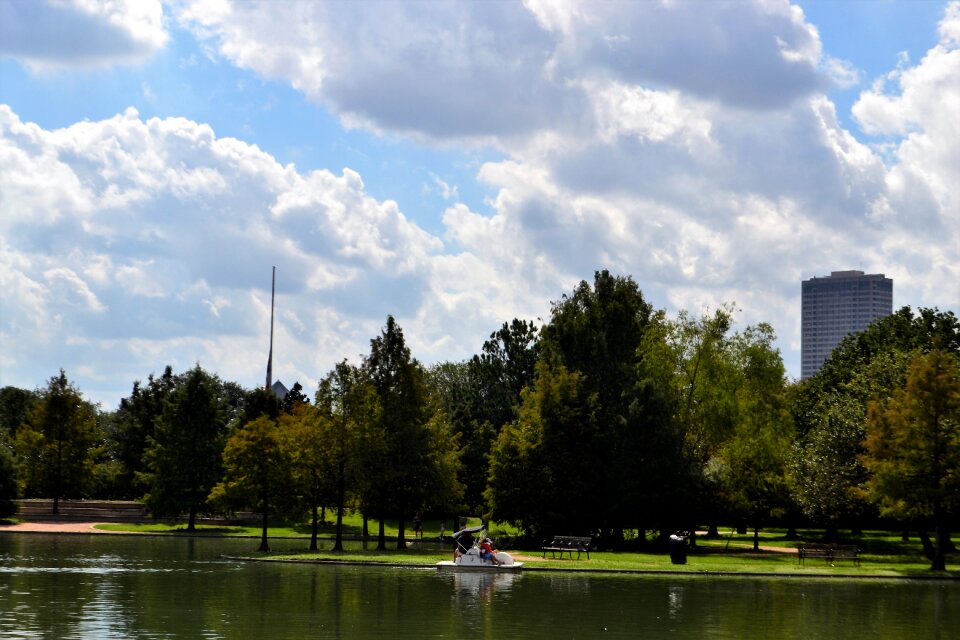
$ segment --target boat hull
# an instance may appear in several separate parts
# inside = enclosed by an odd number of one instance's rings
[[[502,572],[519,572],[522,568],[524,563],[520,562],[515,562],[511,564],[503,564],[499,565],[489,564],[462,564],[451,561],[442,561],[437,563],[437,570],[444,570],[473,572],[491,572],[495,573]]]

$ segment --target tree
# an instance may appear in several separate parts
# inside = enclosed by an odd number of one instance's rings
[[[335,540],[333,550],[342,551],[343,515],[349,489],[355,488],[360,473],[361,443],[366,424],[379,420],[378,399],[363,370],[353,366],[344,359],[320,383],[316,396],[317,419],[313,427],[299,432],[302,436],[294,466],[304,477],[313,495],[319,496],[326,488],[332,489],[330,493],[336,508]],[[314,531],[316,527],[316,498],[313,507]],[[316,544],[312,540],[311,549]]]
[[[596,520],[595,506],[598,501],[585,476],[593,471],[578,454],[581,448],[588,450],[596,437],[597,396],[585,392],[582,373],[568,371],[563,365],[550,366],[540,362],[534,385],[524,391],[518,421],[505,426],[498,437],[491,453],[490,476],[486,495],[493,519],[513,523],[531,536],[541,537],[562,527],[588,529]]]
[[[223,451],[224,479],[215,485],[209,495],[210,502],[230,508],[251,507],[262,514],[262,531],[259,552],[269,551],[267,531],[269,510],[289,499],[292,484],[290,452],[285,446],[277,421],[263,415],[234,432],[227,441]]]
[[[15,502],[18,496],[18,476],[14,457],[6,445],[0,443],[0,518],[6,518],[15,514],[17,506]]]
[[[139,480],[145,470],[144,463],[144,455],[154,434],[156,422],[162,413],[165,400],[169,398],[177,383],[169,364],[158,379],[152,373],[148,376],[146,385],[142,385],[140,381],[135,381],[129,397],[121,399],[119,407],[107,424],[107,435],[113,441],[117,457],[122,467],[119,483],[125,489],[123,498],[140,498],[148,488]]]
[[[0,389],[0,441],[14,442],[17,430],[26,419],[29,411],[38,400],[38,394],[32,391],[9,386]]]
[[[862,491],[869,475],[859,456],[863,451],[864,428],[862,407],[843,394],[832,393],[820,401],[820,421],[796,441],[791,461],[791,474],[792,494],[803,514],[810,519],[825,526],[827,540],[837,539],[839,524],[843,521],[858,521],[865,509]]]
[[[431,399],[422,367],[411,356],[402,332],[392,316],[388,316],[386,325],[381,335],[371,341],[371,352],[364,365],[380,405],[378,432],[384,439],[382,447],[372,449],[380,464],[375,468],[369,468],[368,494],[380,519],[378,548],[384,547],[383,516],[389,508],[397,514],[399,531],[397,549],[406,549],[404,532],[406,513],[421,509],[437,489],[435,481],[456,482],[456,478],[442,477],[435,472],[436,449],[445,446],[456,447],[456,441],[440,443],[432,441],[436,431],[430,429],[429,422],[439,407]]]
[[[430,386],[437,392],[447,419],[458,436],[462,447],[460,480],[464,487],[465,506],[470,513],[484,513],[483,493],[486,485],[490,449],[503,425],[516,419],[522,389],[533,382],[535,365],[539,358],[540,348],[538,330],[533,322],[515,319],[509,323],[505,323],[484,342],[481,353],[462,363],[440,363],[430,370]]]
[[[309,404],[309,398],[304,394],[302,385],[297,380],[282,401],[282,411],[287,414],[292,414],[300,404]]]
[[[866,452],[862,461],[872,473],[868,486],[870,496],[880,505],[882,513],[901,518],[922,518],[932,520],[936,529],[936,537],[932,570],[945,571],[944,549],[947,544],[947,517],[960,506],[960,359],[955,354],[937,349],[925,354],[917,354],[910,364],[905,385],[895,391],[889,399],[871,404],[867,424]]]
[[[839,344],[821,370],[791,390],[791,412],[798,438],[792,469],[793,493],[805,514],[826,523],[828,537],[837,536],[836,525],[840,519],[847,519],[857,528],[870,507],[864,490],[870,474],[858,457],[864,450],[868,404],[888,397],[904,383],[909,359],[914,352],[926,352],[938,349],[960,356],[960,323],[952,312],[941,312],[935,309],[921,309],[916,314],[907,306],[891,315],[876,321],[862,332],[848,336]]]
[[[188,512],[188,530],[195,530],[196,515],[203,510],[210,491],[222,476],[222,454],[225,441],[226,416],[228,405],[226,398],[219,394],[217,380],[198,365],[185,374],[169,398],[165,400],[145,457],[147,472],[142,479],[150,489],[145,499],[155,516],[178,516],[184,512]]]
[[[26,496],[44,495],[54,497],[53,514],[59,514],[59,502],[62,497],[82,496],[92,480],[94,450],[98,431],[96,408],[84,399],[61,368],[60,374],[51,378],[46,388],[40,392],[40,400],[29,410],[26,420],[17,433],[16,449],[20,457]]]
[[[786,403],[785,371],[779,351],[773,346],[776,338],[772,326],[762,323],[737,333],[728,341],[728,356],[731,363],[730,375],[736,378],[734,402],[735,422],[733,433],[717,447],[715,463],[719,468],[720,485],[728,507],[744,515],[748,523],[753,523],[755,551],[759,549],[758,531],[770,518],[785,512],[790,504],[786,470],[794,434]]]
[[[640,347],[653,317],[652,308],[632,278],[611,275],[608,271],[597,271],[592,287],[585,281],[552,305],[551,318],[541,331],[541,359],[554,369],[561,364],[568,372],[581,374],[578,402],[592,402],[592,430],[585,432],[582,440],[562,442],[589,472],[579,478],[583,490],[593,497],[588,502],[591,512],[581,523],[580,527],[601,533],[600,544],[621,540],[625,517],[635,518],[635,512],[619,498],[625,491],[633,492],[632,486],[642,475],[632,473],[637,462],[629,457],[638,453],[634,446],[654,442],[646,437],[646,427],[658,418],[647,413],[653,404],[636,404],[637,368],[641,358]]]

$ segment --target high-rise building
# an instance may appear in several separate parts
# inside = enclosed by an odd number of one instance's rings
[[[865,274],[861,271],[833,271],[829,277],[814,277],[802,282],[801,351],[801,378],[805,379],[817,373],[842,339],[849,334],[864,330],[875,320],[891,314],[893,309],[893,281],[882,274]]]

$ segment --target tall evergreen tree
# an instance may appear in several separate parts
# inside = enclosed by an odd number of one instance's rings
[[[16,448],[20,457],[26,496],[48,496],[53,498],[53,514],[59,513],[60,498],[82,496],[89,487],[93,472],[94,448],[98,435],[96,407],[82,398],[80,393],[61,369],[59,376],[52,377],[40,395],[40,401],[31,408],[24,423],[17,433]]]
[[[380,419],[378,399],[363,370],[342,360],[320,383],[316,396],[318,419],[312,433],[307,434],[303,452],[316,451],[312,464],[305,469],[316,469],[313,485],[319,487],[318,483],[321,478],[331,485],[333,502],[336,507],[336,520],[334,550],[342,550],[344,508],[346,504],[349,490],[357,486],[360,477],[361,443],[367,424],[376,422]],[[314,523],[316,514],[314,507]]]
[[[425,373],[417,361],[412,358],[401,329],[392,316],[388,316],[386,326],[378,337],[371,341],[371,353],[364,363],[381,409],[379,430],[384,439],[383,466],[371,470],[373,474],[369,487],[380,520],[379,547],[385,545],[383,534],[383,516],[390,510],[398,516],[398,532],[397,549],[406,549],[405,532],[406,515],[422,508],[435,488],[430,481],[439,479],[433,468],[438,458],[432,454],[438,446],[456,447],[456,441],[439,444],[433,441],[434,433],[428,424],[436,407],[431,403]]]
[[[228,400],[218,393],[217,381],[197,365],[185,374],[169,398],[164,401],[162,413],[157,421],[154,435],[145,456],[147,472],[143,478],[149,488],[146,500],[155,516],[177,516],[185,512],[188,514],[188,530],[194,530],[197,514],[204,511],[207,498],[212,488],[222,478],[222,454],[225,442],[225,431]]]
[[[164,401],[169,398],[177,382],[171,368],[168,364],[160,378],[150,374],[145,385],[135,380],[130,396],[121,400],[118,408],[107,426],[108,436],[113,440],[119,462],[122,466],[120,485],[124,488],[125,498],[139,498],[148,490],[138,479],[146,469],[144,465],[144,455],[154,434],[155,425],[163,410]]]

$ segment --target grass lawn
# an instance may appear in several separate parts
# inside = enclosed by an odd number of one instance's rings
[[[107,531],[139,533],[165,533],[187,535],[186,524],[182,522],[172,523],[152,522],[143,524],[111,523],[98,524],[96,528]],[[260,536],[261,530],[260,525],[234,526],[198,524],[195,535],[246,536]],[[271,525],[268,530],[270,538],[310,537],[311,533],[311,526],[309,522],[290,525]],[[343,518],[343,532],[345,537],[358,537],[362,535],[362,515],[348,511]],[[441,528],[441,520],[424,520],[422,525],[424,540],[439,540]],[[335,535],[335,512],[327,511],[325,521],[320,523],[318,535],[326,537]],[[389,538],[395,538],[399,532],[397,520],[386,520],[384,524],[385,536]],[[505,525],[493,524],[491,528],[491,536],[508,535],[515,535],[515,531]],[[480,518],[461,519],[461,527],[480,525]],[[378,533],[378,521],[371,519],[368,524],[369,534],[375,537]],[[405,537],[409,540],[413,540],[412,521],[406,521],[405,526]],[[453,531],[453,521],[445,521],[444,533],[448,537]]]
[[[697,538],[697,547],[689,550],[687,564],[674,565],[666,552],[591,552],[589,561],[584,555],[580,560],[543,558],[540,551],[504,549],[523,560],[525,568],[576,571],[614,571],[647,572],[672,571],[688,573],[772,574],[806,576],[847,575],[869,577],[926,577],[935,575],[928,571],[929,561],[922,555],[920,541],[915,536],[908,542],[902,542],[898,533],[869,531],[858,537],[845,539],[844,543],[856,544],[862,550],[860,567],[851,560],[838,560],[832,566],[823,560],[811,559],[800,565],[794,549],[803,541],[818,542],[822,531],[799,531],[799,539],[788,539],[783,530],[770,529],[760,532],[761,552],[752,552],[753,534],[724,533],[717,539]],[[394,540],[387,540],[387,551],[374,551],[375,541],[345,540],[345,551],[332,552],[334,525],[328,521],[321,528],[320,551],[307,552],[310,524],[270,527],[269,538],[303,538],[303,551],[256,553],[251,550],[249,557],[264,560],[335,561],[429,566],[452,557],[451,542],[438,549],[439,522],[424,521],[424,545],[413,542],[412,531],[407,530],[408,550],[396,551]],[[102,524],[97,527],[105,530],[144,533],[167,533],[173,535],[237,536],[260,537],[260,527],[199,525],[196,533],[188,534],[185,524]],[[357,538],[363,529],[359,514],[345,518],[344,533]],[[960,578],[960,553],[947,557],[948,570],[944,577]],[[389,538],[397,535],[396,522],[385,522],[385,533]],[[512,534],[509,530],[491,526],[493,537]],[[376,535],[376,521],[370,521],[370,533]],[[480,522],[469,521],[470,527]]]

